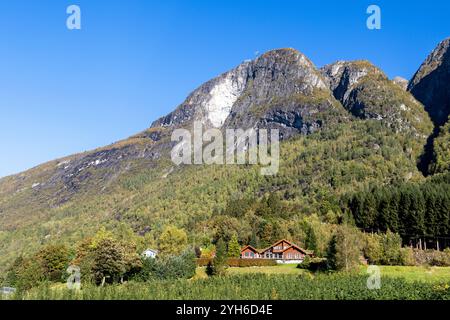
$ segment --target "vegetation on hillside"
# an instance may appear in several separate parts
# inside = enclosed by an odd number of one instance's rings
[[[33,253],[41,246],[57,240],[68,245],[94,234],[102,225],[112,230],[123,225],[131,227],[134,234],[143,236],[154,248],[167,225],[184,229],[189,243],[199,245],[215,237],[218,231],[228,232],[224,240],[229,241],[233,233],[237,234],[240,242],[264,246],[279,238],[290,238],[296,241],[303,241],[303,234],[296,229],[306,216],[317,215],[323,222],[335,222],[343,217],[341,202],[342,195],[369,189],[373,186],[398,185],[407,182],[420,182],[425,180],[418,170],[416,160],[424,147],[420,139],[412,139],[408,134],[394,133],[377,120],[354,120],[349,123],[322,130],[309,136],[298,136],[283,143],[281,148],[280,171],[278,175],[266,177],[260,175],[258,166],[190,166],[174,168],[169,161],[162,160],[154,167],[146,167],[146,162],[134,163],[137,167],[119,176],[100,193],[80,192],[69,201],[58,206],[49,206],[51,194],[41,193],[34,199],[28,190],[0,200],[1,219],[0,240],[0,268],[4,270],[16,257]],[[246,201],[250,204],[236,214],[226,214],[227,206],[232,206],[232,201]],[[278,199],[277,207],[271,213],[264,208],[269,194]],[[318,243],[319,250],[325,250],[324,243]],[[94,180],[96,172],[92,171]]]

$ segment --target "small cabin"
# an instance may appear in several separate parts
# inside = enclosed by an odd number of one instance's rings
[[[158,251],[153,249],[146,249],[142,254],[143,257],[149,259],[155,259],[157,257]]]

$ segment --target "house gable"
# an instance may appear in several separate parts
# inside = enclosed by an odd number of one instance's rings
[[[300,253],[304,255],[310,255],[310,253],[298,246],[294,244],[290,247],[285,249],[283,252],[285,252],[291,249],[292,249],[291,251],[299,252]]]
[[[259,257],[260,255],[258,250],[251,246],[245,246],[241,251],[241,258],[248,259],[260,258]]]
[[[289,241],[283,239],[275,243],[269,247],[260,251],[261,254],[270,253],[280,253],[284,250],[292,246],[293,244]]]

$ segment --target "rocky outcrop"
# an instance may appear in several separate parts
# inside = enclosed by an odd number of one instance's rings
[[[333,64],[327,65],[320,70],[325,77],[336,99],[340,101],[344,107],[356,117],[363,119],[373,119],[381,121],[391,128],[396,132],[401,132],[410,131],[416,135],[423,138],[429,135],[432,129],[432,125],[422,105],[411,95],[396,84],[388,79],[386,75],[379,69],[366,61],[362,61],[346,62],[340,61]]]
[[[398,76],[392,80],[392,81],[401,88],[406,91],[408,87],[409,83],[409,81],[402,77]]]
[[[330,88],[337,99],[342,102],[345,107],[351,92],[360,82],[363,78],[370,74],[373,75],[381,74],[382,72],[367,61],[356,61],[352,62],[338,61],[338,62],[328,65],[322,68],[321,71],[327,81]]]
[[[443,125],[447,120],[450,114],[450,86],[448,85],[450,82],[450,37],[440,43],[437,47],[427,58],[416,73],[410,82],[408,89],[414,96],[418,100],[423,103],[434,123],[438,126]]]
[[[177,127],[188,123],[194,120],[203,122],[205,126],[210,127],[220,128],[228,117],[234,104],[244,91],[251,75],[251,62],[245,62],[233,70],[223,74],[218,77],[207,82],[194,91],[175,111],[153,123],[151,127]]]

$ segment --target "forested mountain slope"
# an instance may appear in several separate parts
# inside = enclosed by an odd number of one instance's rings
[[[0,269],[4,268],[19,254],[35,251],[42,244],[53,241],[72,242],[94,233],[101,225],[113,229],[131,226],[135,232],[153,244],[165,225],[172,224],[188,231],[190,243],[200,243],[221,233],[237,232],[241,241],[247,243],[253,239],[264,242],[281,237],[295,239],[303,216],[313,214],[328,218],[342,214],[342,196],[379,186],[391,186],[406,183],[421,183],[426,180],[416,166],[434,126],[422,105],[409,93],[387,78],[381,70],[365,61],[339,62],[319,69],[303,54],[293,49],[280,49],[268,52],[253,61],[248,61],[201,86],[170,114],[154,122],[150,128],[134,136],[106,147],[46,163],[23,173],[0,180]],[[194,120],[201,121],[206,128],[279,128],[282,138],[279,174],[272,176],[261,176],[258,166],[175,166],[170,159],[170,153],[175,143],[170,141],[172,130],[182,127],[190,129]],[[239,210],[231,210],[233,203],[241,203]]]

